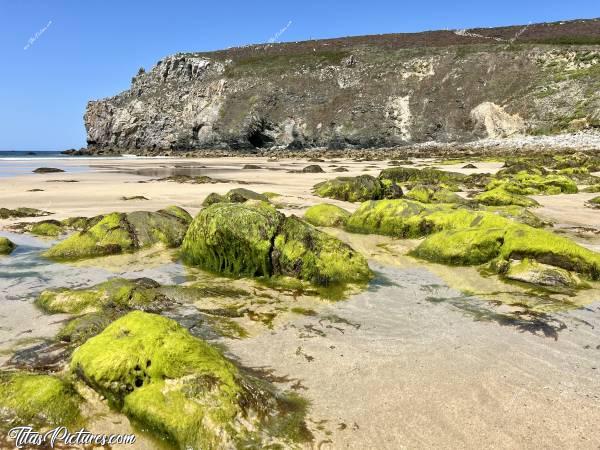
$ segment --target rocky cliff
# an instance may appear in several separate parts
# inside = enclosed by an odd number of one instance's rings
[[[295,149],[310,148],[385,147],[430,141],[443,142],[465,142],[487,137],[494,138],[526,134],[552,134],[600,126],[600,19],[526,26],[356,37],[280,44],[256,45],[214,52],[177,54],[163,59],[146,73],[142,68],[134,78],[130,89],[112,98],[89,102],[84,118],[89,148],[95,151],[117,150],[132,153],[153,153],[166,150],[227,149],[246,151],[273,147]]]

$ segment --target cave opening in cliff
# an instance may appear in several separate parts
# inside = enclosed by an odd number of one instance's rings
[[[261,148],[265,147],[274,142],[274,139],[266,132],[273,128],[271,124],[265,119],[260,118],[254,121],[249,128],[247,135],[247,138],[251,145],[256,148]]]

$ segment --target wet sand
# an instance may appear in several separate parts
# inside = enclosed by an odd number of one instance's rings
[[[286,315],[271,327],[255,326],[247,339],[217,338],[227,349],[227,354],[246,366],[271,372],[280,388],[294,390],[310,400],[309,426],[316,438],[311,448],[333,449],[464,448],[536,448],[541,447],[600,448],[600,291],[595,285],[575,307],[553,309],[538,325],[504,319],[503,293],[495,293],[504,284],[495,278],[486,280],[472,268],[458,269],[421,263],[401,255],[417,241],[398,241],[383,237],[354,236],[328,229],[367,255],[377,276],[369,289],[342,302],[314,304],[317,316]],[[341,161],[313,162],[298,160],[269,161],[265,158],[166,160],[119,159],[95,161],[88,172],[78,167],[90,161],[72,160],[65,162],[67,173],[26,175],[0,180],[1,207],[32,207],[52,211],[52,216],[27,220],[89,216],[112,211],[156,210],[174,203],[196,213],[209,192],[224,193],[235,187],[283,194],[274,201],[283,205],[285,213],[301,215],[307,206],[325,201],[310,194],[313,184],[337,176],[375,175],[389,166],[387,161]],[[111,276],[150,277],[162,283],[182,283],[191,274],[164,252],[112,257],[99,265],[93,261],[71,265],[35,264],[39,251],[52,241],[10,235],[23,246],[12,262],[2,261],[0,272],[0,361],[20,334],[33,338],[52,337],[63,317],[42,315],[30,303],[42,287],[90,286]],[[570,229],[578,227],[600,228],[597,211],[581,207],[590,194],[535,197],[543,206],[534,211]],[[174,172],[204,175],[233,182],[198,185],[151,181]],[[597,233],[575,236],[578,241],[594,249],[600,241]],[[475,163],[479,169],[463,169],[468,172],[496,172],[501,163]],[[314,174],[287,173],[318,163],[328,173]],[[120,197],[142,195],[150,200],[124,201]],[[0,229],[25,219],[0,220]],[[349,173],[332,172],[332,165],[349,167]],[[352,211],[359,205],[329,200]],[[446,170],[459,170],[463,164],[437,166]],[[245,164],[257,164],[264,169],[242,170]],[[466,295],[464,291],[485,292],[487,296]],[[92,426],[102,432],[108,421]],[[123,417],[118,429],[130,429]],[[504,285],[511,296],[519,289]],[[147,440],[134,448],[150,448]],[[24,273],[17,275],[20,257]],[[78,183],[51,182],[77,179]]]

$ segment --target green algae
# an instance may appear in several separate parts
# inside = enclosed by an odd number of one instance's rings
[[[543,220],[524,207],[515,205],[510,205],[508,206],[483,206],[482,210],[494,213],[506,218],[537,228],[543,228],[544,226],[551,225],[551,223]]]
[[[564,175],[550,174],[543,175],[524,171],[520,171],[509,178],[503,178],[500,176],[485,187],[487,191],[500,187],[509,193],[521,195],[555,195],[563,193],[568,194],[577,193],[578,189],[576,183],[572,180]]]
[[[74,290],[66,289],[51,290],[43,291],[34,303],[43,310],[50,313],[65,313],[74,314],[99,312],[110,306],[111,308],[153,310],[161,309],[163,303],[166,299],[159,289],[159,285],[152,280],[146,279],[128,280],[130,279],[114,278],[91,288]]]
[[[590,286],[582,282],[577,275],[564,269],[539,263],[533,260],[528,259],[524,259],[519,261],[510,261],[505,268],[501,272],[504,277],[510,280],[525,282],[547,287],[580,288]]]
[[[0,237],[0,255],[7,255],[11,254],[16,247],[16,245],[6,237]]]
[[[600,196],[598,196],[591,199],[586,202],[586,206],[596,209],[600,209]]]
[[[483,192],[474,197],[476,201],[482,204],[490,206],[506,206],[513,205],[525,207],[532,207],[539,206],[538,202],[525,196],[509,192],[502,185],[497,187]]]
[[[30,232],[35,235],[53,237],[58,237],[63,232],[63,228],[61,223],[57,221],[51,220],[43,221],[32,224]]]
[[[384,198],[384,187],[378,179],[369,175],[363,175],[356,177],[340,177],[317,184],[313,187],[314,194],[320,197],[331,198],[344,201],[354,202],[379,199]]]
[[[9,427],[26,425],[44,428],[54,426],[76,426],[81,424],[80,404],[83,400],[70,384],[54,376],[33,374],[22,372],[4,372],[0,373],[0,417],[3,423]]]
[[[70,363],[71,371],[108,399],[112,405],[149,430],[171,441],[179,448],[239,448],[247,444],[268,441],[278,444],[305,439],[305,434],[295,435],[290,432],[289,425],[294,422],[299,430],[303,429],[304,412],[297,408],[291,416],[286,417],[280,401],[257,381],[245,375],[233,364],[224,358],[219,351],[205,342],[192,336],[187,330],[170,319],[141,312],[132,312],[113,323],[97,336],[92,338],[74,352]]]
[[[304,215],[304,219],[309,223],[315,226],[326,227],[337,227],[344,226],[350,216],[350,213],[342,208],[335,205],[325,203],[323,204],[315,205],[307,209]]]
[[[423,203],[457,203],[462,204],[467,203],[467,201],[451,190],[443,188],[441,189],[437,189],[422,185],[416,185],[404,196],[406,198]]]
[[[432,185],[436,186],[445,185],[454,190],[456,186],[465,180],[466,176],[460,173],[444,171],[431,168],[425,168],[421,169],[401,167],[385,168],[379,175],[380,180],[389,180],[401,184],[413,184]]]
[[[280,224],[284,216],[268,204],[253,205],[222,203],[217,203],[202,210],[196,217],[189,228],[181,248],[182,259],[188,264],[198,266],[209,271],[239,276],[269,276],[272,272],[270,254],[272,243]]]
[[[372,276],[365,258],[343,242],[318,230],[295,217],[286,217],[274,241],[273,254],[272,260],[275,273],[293,277],[308,281],[316,285],[323,286],[350,283],[366,283]]]
[[[177,247],[183,239],[191,218],[185,210],[173,206],[157,212],[140,211],[129,213],[112,213],[101,217],[100,221],[87,221],[85,227],[79,232],[74,234],[50,248],[43,255],[49,258],[59,260],[71,260],[96,257],[129,252],[161,243],[169,247]]]

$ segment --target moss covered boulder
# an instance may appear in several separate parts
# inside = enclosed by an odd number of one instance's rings
[[[168,299],[160,292],[160,285],[153,280],[146,278],[132,280],[120,278],[115,278],[88,289],[68,289],[48,290],[41,293],[34,303],[46,312],[77,314],[99,312],[109,307],[113,309],[127,310],[136,309],[157,312],[163,310],[169,303]]]
[[[532,207],[539,206],[538,202],[523,195],[515,194],[508,191],[502,185],[484,192],[477,195],[474,199],[481,204],[492,206],[504,206],[513,205],[527,207]]]
[[[236,204],[225,203],[213,205],[201,211],[191,224],[180,251],[186,264],[195,265],[210,271],[238,276],[263,277],[286,275],[295,277],[321,285],[363,281],[371,276],[366,261],[348,246],[295,217],[286,217],[267,203],[251,204]]]
[[[543,175],[521,171],[509,178],[499,178],[494,180],[486,186],[486,190],[489,191],[499,187],[508,192],[513,194],[524,195],[555,195],[563,193],[568,194],[577,193],[578,189],[576,183],[566,176],[554,174]]]
[[[0,208],[0,219],[18,218],[31,217],[39,217],[46,216],[52,214],[51,212],[41,210],[33,208],[24,207],[20,207],[15,209],[4,208]]]
[[[35,235],[51,237],[57,237],[63,233],[63,226],[61,222],[54,220],[46,220],[32,224],[30,232]]]
[[[190,226],[181,248],[182,257],[187,264],[199,266],[210,271],[234,275],[249,276],[269,276],[272,272],[270,254],[273,241],[284,216],[268,204],[250,205],[230,203],[217,203],[202,210],[196,217]]]
[[[365,258],[346,244],[335,238],[319,231],[310,225],[293,216],[285,218],[275,238],[272,253],[273,274],[295,277],[320,286],[337,285],[347,283],[356,283],[367,282],[372,275]]]
[[[190,223],[189,214],[176,206],[156,212],[141,211],[129,213],[113,213],[103,216],[101,220],[94,225],[70,236],[52,247],[44,253],[44,256],[54,259],[67,260],[86,258],[129,252],[161,243],[169,247],[176,247],[180,245]]]
[[[0,255],[7,255],[11,254],[16,247],[16,245],[6,237],[0,237]]]
[[[362,175],[355,177],[340,177],[320,183],[314,186],[314,191],[315,195],[325,198],[331,198],[344,201],[355,202],[380,199],[384,198],[384,187],[380,180],[369,175]]]
[[[132,312],[113,323],[97,336],[90,339],[73,353],[70,365],[71,371],[107,398],[112,405],[154,433],[171,441],[179,448],[198,448],[207,449],[261,447],[267,442],[272,445],[291,444],[290,437],[283,432],[293,424],[302,428],[302,411],[282,413],[281,400],[254,380],[244,375],[235,365],[224,358],[217,349],[191,335],[187,330],[168,318],[141,312]]]
[[[467,203],[467,201],[451,190],[443,188],[442,189],[434,188],[422,185],[415,185],[405,196],[406,198],[423,203],[455,203],[462,204]]]
[[[497,258],[504,261],[529,259],[544,264],[580,274],[588,278],[595,280],[600,278],[600,254],[580,246],[569,239],[543,230],[516,223],[509,223],[504,226],[494,226],[483,222],[467,227],[444,230],[428,237],[411,253],[415,256],[434,262],[462,265],[482,264]]]
[[[393,182],[403,185],[407,185],[411,186],[416,185],[436,186],[447,187],[456,190],[458,186],[465,181],[466,175],[454,172],[449,172],[431,168],[425,168],[421,169],[401,167],[386,168],[379,174],[379,179],[383,181],[387,180]]]
[[[2,424],[0,428],[10,428],[16,426],[31,426],[35,428],[59,426],[75,427],[81,424],[80,406],[82,399],[70,384],[55,376],[34,374],[22,372],[0,372],[0,417]]]
[[[344,209],[335,205],[329,204],[319,204],[308,208],[304,215],[304,219],[309,223],[315,226],[326,227],[337,227],[344,226],[350,216],[350,213]]]

